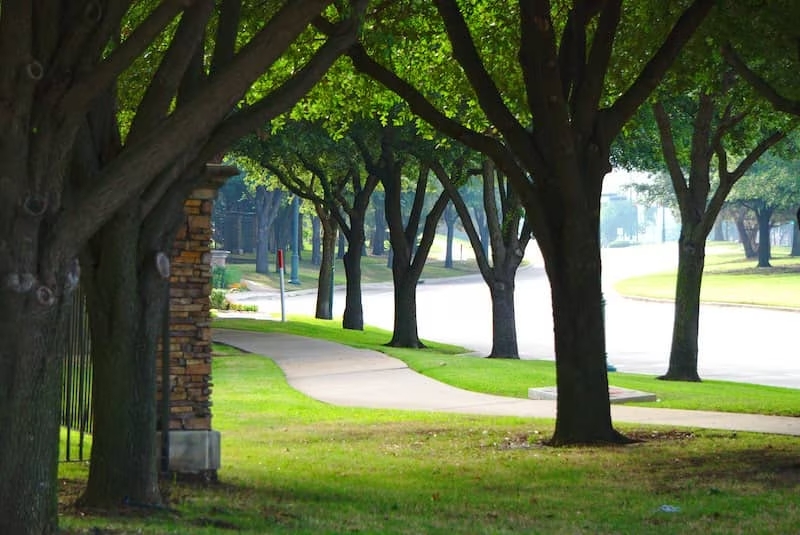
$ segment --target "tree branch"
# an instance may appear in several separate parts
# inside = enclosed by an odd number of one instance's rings
[[[220,12],[211,65],[211,72],[212,76],[218,72],[233,59],[235,53],[236,41],[242,6],[242,0],[222,0],[220,7]]]
[[[658,127],[663,154],[675,192],[681,206],[687,204],[688,188],[684,174],[681,167],[675,146],[670,123],[668,116],[661,101],[653,105],[654,116]]]
[[[606,75],[611,57],[615,35],[619,24],[621,8],[621,0],[610,0],[603,4],[598,25],[593,38],[586,69],[573,93],[571,104],[573,111],[573,118],[577,131],[586,136],[590,134],[594,120],[602,95]]]
[[[525,147],[528,149],[516,153],[522,155],[532,154],[529,135],[506,106],[495,83],[485,68],[476,49],[467,25],[455,0],[436,0],[436,5],[445,25],[452,48],[454,57],[463,70],[478,99],[479,104],[489,120],[501,133],[512,146]]]
[[[715,0],[694,0],[690,6],[684,11],[654,56],[650,59],[634,82],[628,89],[610,108],[610,113],[605,115],[607,131],[611,137],[615,137],[628,120],[653,92],[675,60],[683,47],[691,37],[715,4]]]
[[[722,54],[726,60],[749,85],[772,105],[774,109],[796,116],[800,116],[800,100],[792,100],[782,95],[771,86],[765,79],[761,77],[749,68],[729,44],[722,47]]]
[[[432,170],[439,180],[448,196],[453,203],[467,235],[475,255],[477,265],[484,280],[488,285],[491,279],[491,267],[485,254],[477,231],[471,217],[468,209],[460,193],[453,183],[440,161],[434,160],[429,163]]]
[[[529,182],[524,172],[517,163],[515,158],[505,146],[496,139],[479,133],[466,127],[445,115],[433,106],[416,88],[387,69],[371,58],[359,43],[351,47],[347,53],[358,71],[370,77],[400,97],[408,104],[411,111],[442,133],[492,158],[523,192],[528,190]]]
[[[139,138],[154,128],[162,118],[166,116],[183,78],[184,74],[203,39],[206,25],[212,13],[213,3],[208,1],[196,2],[185,11],[174,37],[144,95],[138,107],[128,138],[127,143],[135,143]]]
[[[155,9],[112,54],[84,77],[77,79],[60,104],[61,113],[78,112],[84,110],[97,94],[112,84],[152,43],[164,29],[182,10],[183,3],[177,0],[167,0],[159,4]]]

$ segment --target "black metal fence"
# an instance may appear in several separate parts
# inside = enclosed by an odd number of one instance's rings
[[[64,366],[61,401],[61,420],[63,444],[60,457],[61,461],[82,461],[88,456],[87,437],[92,431],[91,376],[91,361],[88,317],[85,306],[85,297],[81,291],[77,290],[73,293],[73,300],[66,345],[64,352]]]

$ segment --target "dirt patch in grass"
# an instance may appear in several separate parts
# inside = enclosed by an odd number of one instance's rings
[[[796,449],[774,448],[768,445],[762,448],[753,448],[742,450],[721,450],[717,452],[698,454],[689,454],[684,457],[677,457],[665,464],[649,466],[655,487],[666,491],[682,489],[686,485],[707,486],[712,493],[724,488],[747,489],[754,493],[758,493],[775,489],[800,489],[800,460]]]

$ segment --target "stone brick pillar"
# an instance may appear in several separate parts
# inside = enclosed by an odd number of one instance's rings
[[[186,220],[176,236],[171,263],[170,294],[169,392],[170,417],[169,424],[169,470],[181,473],[196,473],[215,479],[220,464],[220,434],[212,430],[211,397],[212,390],[211,369],[211,327],[209,297],[211,289],[211,218],[213,203],[219,184],[195,190],[184,205]],[[161,357],[159,353],[159,403],[161,395]]]

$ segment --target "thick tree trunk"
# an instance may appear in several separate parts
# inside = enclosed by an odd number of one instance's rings
[[[705,252],[705,238],[691,239],[693,229],[684,223],[679,243],[679,254],[674,315],[673,333],[668,370],[660,379],[686,381],[701,381],[697,369],[700,298]]]
[[[762,268],[772,267],[770,263],[771,253],[771,219],[773,210],[764,206],[756,212],[759,228],[758,233],[759,237],[758,256],[758,263],[757,267]]]
[[[514,279],[513,274],[510,278],[496,279],[489,285],[492,303],[492,321],[493,331],[492,348],[489,358],[506,358],[519,359],[516,331],[514,294]]]
[[[350,218],[350,234],[347,251],[344,256],[343,260],[346,278],[346,288],[345,307],[343,317],[343,329],[363,330],[364,326],[361,280],[361,253],[365,245],[364,221],[355,214],[351,213]]]
[[[0,534],[50,534],[57,532],[57,479],[61,373],[65,333],[63,327],[69,308],[58,301],[51,303],[45,290],[34,287],[22,293],[17,293],[4,284],[0,291],[0,295],[3,305],[0,309],[0,372],[0,453],[0,522]],[[8,282],[11,274],[4,274],[3,280]],[[63,289],[57,288],[57,294],[62,294]]]
[[[394,284],[394,313],[393,336],[387,345],[392,347],[425,348],[424,344],[419,340],[416,310],[416,285],[419,278],[409,277],[408,268],[394,266],[393,270]]]
[[[610,413],[605,347],[605,331],[601,301],[601,272],[598,224],[599,220],[593,223],[571,214],[561,237],[546,254],[545,261],[552,292],[558,395],[556,428],[552,440],[553,444],[618,443],[628,441],[613,428]]]
[[[137,258],[140,229],[137,206],[122,211],[102,229],[89,248],[96,252],[92,259],[93,267],[85,271],[86,291],[92,337],[94,428],[91,462],[86,491],[81,500],[86,506],[113,507],[125,504],[152,505],[162,503],[158,487],[156,433],[156,345],[162,326],[167,286],[157,272],[154,258]]]
[[[315,317],[319,319],[332,319],[331,302],[333,289],[332,280],[334,265],[335,250],[337,237],[336,228],[336,222],[329,216],[326,217],[320,216],[321,224],[323,229],[322,242],[322,254],[319,272],[318,286],[315,313]]]
[[[792,243],[790,255],[794,257],[800,256],[800,218],[793,226],[793,230]]]

